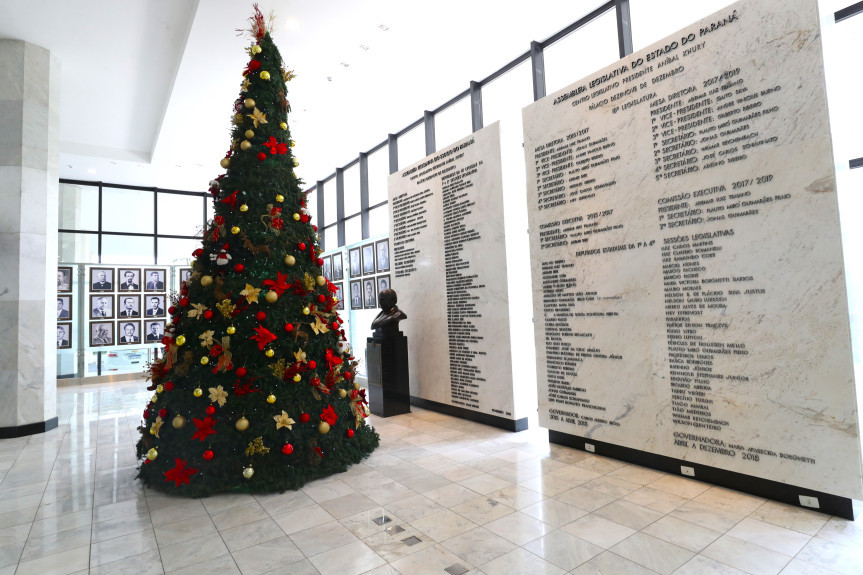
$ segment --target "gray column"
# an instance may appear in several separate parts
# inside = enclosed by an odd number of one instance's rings
[[[38,433],[57,426],[56,393],[56,276],[58,235],[59,90],[60,61],[46,49],[22,41],[1,39],[0,44],[0,229],[0,389],[0,438]]]

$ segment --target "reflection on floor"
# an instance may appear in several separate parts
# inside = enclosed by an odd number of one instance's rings
[[[653,574],[863,574],[863,521],[851,522],[549,444],[545,430],[535,428],[515,434],[423,410],[389,419],[370,418],[382,436],[382,446],[365,462],[340,475],[313,483],[300,491],[262,496],[228,495],[199,500],[179,499],[145,491],[135,479],[134,436],[148,391],[138,382],[58,389],[59,428],[43,435],[0,441],[0,575],[46,574],[271,573],[342,575],[367,574]]]

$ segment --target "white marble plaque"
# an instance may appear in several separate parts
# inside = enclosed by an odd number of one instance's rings
[[[393,287],[398,293],[400,307],[409,315],[400,325],[409,342],[411,396],[508,419],[515,419],[508,305],[499,126],[495,123],[390,176],[388,182],[392,248]]]
[[[861,499],[861,449],[834,173],[824,85],[816,1],[739,2],[524,109],[524,117],[535,319],[540,423],[553,430],[846,497]]]

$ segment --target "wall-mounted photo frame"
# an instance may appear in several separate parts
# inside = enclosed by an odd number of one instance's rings
[[[332,256],[326,256],[321,259],[323,259],[323,273],[324,277],[328,279],[332,279]]]
[[[116,311],[117,309],[117,317],[121,319],[136,318],[140,317],[141,313],[141,294],[119,294],[117,297]]]
[[[349,270],[351,277],[357,277],[362,275],[362,267],[360,257],[360,247],[349,249],[349,258],[350,270]]]
[[[390,270],[389,249],[389,244],[388,239],[376,241],[375,243],[376,259],[376,269],[378,273],[388,271]]]
[[[166,314],[166,295],[148,294],[144,296],[144,309],[143,313],[144,317],[151,318],[164,317]]]
[[[72,295],[65,295],[61,294],[57,296],[57,314],[56,319],[59,321],[73,320],[73,304]]]
[[[114,322],[92,322],[90,325],[90,347],[97,347],[114,345]]]
[[[56,349],[71,349],[72,331],[72,323],[57,323],[57,334]]]
[[[361,280],[358,280],[349,282],[350,294],[350,310],[359,310],[363,309],[362,286]]]
[[[343,291],[343,283],[340,282],[336,283],[332,284],[336,287],[336,292],[334,295],[338,301],[335,307],[336,310],[343,310],[345,309],[343,297],[344,296]]]
[[[144,291],[165,291],[166,279],[166,270],[162,269],[144,269]]]
[[[57,268],[57,293],[72,293],[72,279],[73,267],[61,266]]]
[[[114,268],[99,268],[90,268],[90,291],[94,292],[99,291],[104,292],[109,291],[113,291],[114,277]]]
[[[390,279],[390,274],[385,275],[377,276],[377,292],[379,298],[380,294],[383,290],[391,288]]]
[[[362,252],[362,271],[363,275],[375,274],[375,250],[373,242],[365,245],[361,246]]]
[[[332,266],[333,280],[342,280],[344,276],[343,271],[344,271],[343,256],[343,252],[337,252],[332,255]]]
[[[123,320],[118,323],[118,334],[119,336],[117,342],[120,345],[140,344],[141,340],[141,320]]]
[[[101,319],[114,318],[114,307],[113,296],[109,294],[98,294],[94,295],[90,295],[90,319]]]
[[[144,338],[147,343],[159,343],[163,337],[166,325],[165,320],[144,320]]]
[[[184,282],[188,282],[193,272],[193,268],[180,268],[179,271],[180,284],[182,285]]]
[[[374,276],[362,279],[363,287],[363,303],[365,309],[373,309],[377,307],[377,301],[376,284]]]
[[[141,279],[141,268],[118,268],[118,281],[121,282],[118,286],[118,291],[140,291]]]

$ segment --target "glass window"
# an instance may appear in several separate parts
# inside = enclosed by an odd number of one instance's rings
[[[863,14],[834,24],[831,12],[828,24],[822,16],[823,45],[830,126],[833,142],[835,160],[841,169],[848,166],[848,160],[863,156],[863,145],[860,138],[860,127],[863,123],[863,107],[859,106],[860,94],[863,89],[863,77],[858,73],[849,73],[848,66],[852,55],[860,54],[863,49]],[[838,8],[845,8],[844,3]],[[863,171],[857,167],[856,172]]]
[[[369,211],[370,237],[375,237],[389,234],[389,211],[388,204]]]
[[[435,138],[436,148],[440,150],[461,139],[472,133],[472,125],[470,99],[468,96],[435,115]]]
[[[343,174],[344,188],[344,216],[346,217],[360,212],[361,207],[360,190],[360,177],[359,162],[345,170]]]
[[[109,264],[141,264],[145,265],[152,264],[154,260],[154,242],[153,237],[122,236],[107,234],[103,234],[102,249],[102,263]]]
[[[98,231],[98,186],[85,186],[74,184],[60,184],[59,191],[59,229],[65,229]]]
[[[533,92],[530,60],[528,60],[486,85],[482,87],[483,115],[485,125],[492,125],[495,121],[517,119],[520,130],[522,108],[533,102]]]
[[[305,209],[307,213],[311,216],[311,222],[316,225],[321,224],[318,222],[317,203],[317,191],[313,189],[310,193],[305,194],[306,207]]]
[[[619,59],[615,10],[611,9],[586,25],[546,48],[543,55],[545,67],[546,93],[551,94],[612,63]]]
[[[425,128],[423,123],[418,126],[397,139],[398,149],[399,170],[417,162],[426,157],[425,146]]]
[[[335,249],[340,246],[338,246],[338,234],[336,225],[332,225],[324,230],[324,235],[323,239],[324,243],[323,250],[329,250]]]
[[[630,11],[634,52],[638,51],[659,40],[675,32],[732,3],[730,0],[703,0],[696,2],[685,0],[665,0],[661,10],[657,10],[656,4],[645,2],[630,2]],[[611,10],[612,18],[614,20],[614,10]]]
[[[359,242],[363,239],[362,234],[361,218],[359,214],[345,221],[345,244],[348,245]]]
[[[58,237],[58,261],[65,263],[98,263],[98,234],[74,233],[59,232]]]
[[[131,190],[103,187],[102,231],[141,233],[154,233],[154,193],[149,191]]]
[[[191,253],[195,250],[201,247],[201,240],[195,239],[158,238],[157,243],[158,250],[157,265],[181,265],[185,266],[189,265],[192,257]]]
[[[373,206],[388,200],[389,153],[388,145],[383,148],[368,156],[369,188],[369,205]]]
[[[158,219],[157,226],[159,235],[173,235],[200,236],[203,223],[203,196],[194,196],[166,193],[158,193],[157,215]]]
[[[337,187],[335,177],[322,184],[323,190],[324,212],[324,220],[323,225],[327,226],[336,222],[337,218],[336,189]]]

